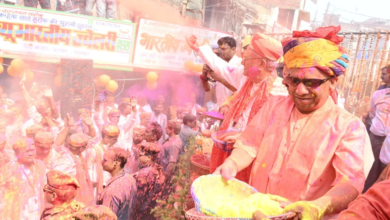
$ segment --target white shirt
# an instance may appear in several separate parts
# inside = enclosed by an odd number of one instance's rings
[[[220,75],[225,78],[227,82],[233,86],[238,90],[239,90],[246,81],[247,77],[243,75],[244,67],[245,66],[241,65],[242,59],[235,55],[233,57],[228,63],[219,57],[214,53],[209,45],[205,45],[200,47],[199,46],[199,50],[198,54],[211,69],[216,73]],[[218,82],[216,85],[216,94],[218,107],[222,105],[228,97],[232,95],[232,91],[231,91],[222,84]]]
[[[128,117],[125,117],[121,115],[118,123],[118,127],[120,130],[120,134],[118,138],[118,146],[119,146],[124,149],[130,151],[132,146],[132,144],[133,130],[134,126],[140,125],[140,120],[139,113],[135,113],[133,112],[130,114],[126,116]]]
[[[218,110],[218,104],[213,102],[214,101],[210,101],[206,103],[206,108],[207,106],[208,111]]]
[[[369,116],[372,120],[372,126],[371,124],[370,130],[374,135],[381,136],[387,136],[390,132],[390,88],[387,89],[379,90],[375,92],[374,93],[371,100],[371,104],[369,114]]]
[[[148,104],[146,104],[146,105],[142,107],[142,109],[144,112],[151,113],[153,112],[150,105]]]
[[[390,163],[390,135],[388,135],[385,140],[381,149],[380,153],[380,157],[379,157],[382,163],[386,164],[386,165]]]

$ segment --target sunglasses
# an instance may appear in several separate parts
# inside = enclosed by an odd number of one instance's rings
[[[286,79],[286,83],[293,86],[298,86],[301,82],[306,88],[310,88],[312,89],[317,88],[334,77],[331,77],[327,79],[301,79],[294,77],[288,76],[284,79]]]

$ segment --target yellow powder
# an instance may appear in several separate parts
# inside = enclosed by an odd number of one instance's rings
[[[283,214],[283,209],[280,207],[279,202],[270,199],[267,195],[259,193],[255,193],[246,198],[239,201],[234,201],[226,200],[226,198],[220,197],[220,199],[217,198],[215,201],[221,201],[217,203],[219,204],[215,204],[217,212],[216,216],[224,217],[247,218],[252,218],[254,212],[258,210],[264,214],[268,216],[272,216],[279,215]]]

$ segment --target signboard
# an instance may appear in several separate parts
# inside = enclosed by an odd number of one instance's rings
[[[140,19],[139,28],[137,35],[136,45],[134,57],[134,64],[140,66],[158,69],[165,69],[179,71],[185,70],[184,65],[185,61],[192,61],[195,63],[203,63],[202,59],[188,47],[185,38],[194,35],[198,38],[198,42],[202,45],[207,44],[217,46],[217,42],[221,37],[232,36],[225,33],[202,29],[183,26],[144,19]]]
[[[61,58],[84,59],[91,59],[97,63],[129,65],[132,57],[136,25],[131,23],[104,19],[59,12],[12,6],[2,5],[0,9],[0,49],[2,53],[7,53],[36,56],[38,57]]]
[[[252,0],[255,2],[265,7],[278,7],[286,9],[299,9],[301,4],[301,0]]]

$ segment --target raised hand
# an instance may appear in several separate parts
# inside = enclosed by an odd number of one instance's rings
[[[66,121],[65,125],[69,128],[73,127],[75,125],[75,121],[74,121],[73,117],[70,116],[68,112],[67,114]]]
[[[41,89],[41,94],[46,97],[48,98],[52,98],[53,97],[53,93],[50,87],[46,85],[44,86],[42,86]]]
[[[92,126],[93,125],[93,121],[90,114],[86,113],[82,113],[84,114],[81,114],[81,118],[84,123],[89,126]]]
[[[197,38],[193,35],[189,37],[185,37],[186,39],[186,41],[189,47],[196,52],[200,51],[199,50],[199,44],[197,42]]]

